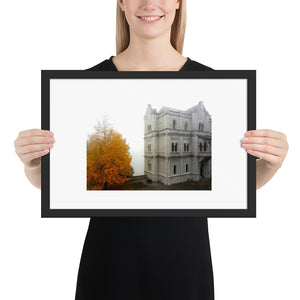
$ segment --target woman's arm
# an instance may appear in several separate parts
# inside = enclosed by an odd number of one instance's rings
[[[24,169],[26,176],[30,182],[31,184],[40,189],[41,189],[41,165],[35,168],[29,168],[24,165]]]
[[[275,174],[281,166],[287,154],[289,147],[286,135],[280,132],[275,131],[267,129],[261,130],[255,130],[246,132],[244,137],[240,140],[243,142],[242,147],[247,150],[248,153],[259,158],[256,162],[256,189],[258,189],[265,185]]]
[[[15,151],[23,163],[26,176],[31,183],[31,184],[40,189],[41,189],[41,156],[46,155],[53,146],[54,142],[55,142],[54,135],[51,131],[38,129],[31,129],[20,132],[18,136],[14,142]]]
[[[256,162],[256,189],[258,189],[262,187],[264,185],[274,176],[277,171],[277,170],[269,168],[266,163],[266,161],[262,159],[258,159]]]

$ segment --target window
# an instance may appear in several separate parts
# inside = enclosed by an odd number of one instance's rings
[[[200,150],[199,148],[200,152],[202,152],[202,144],[201,142],[199,146]]]
[[[151,152],[151,144],[148,144],[148,152]]]
[[[205,142],[204,145],[204,151],[207,151],[207,142]]]
[[[173,168],[174,174],[176,174],[176,166],[175,164]]]
[[[199,131],[203,131],[204,123],[199,122]]]
[[[188,124],[189,123],[185,122],[185,130],[189,129],[188,128]]]
[[[151,171],[151,164],[152,163],[148,162],[148,171]]]
[[[151,132],[151,124],[149,124],[148,127],[148,132]]]
[[[186,172],[188,172],[188,164],[186,164]]]
[[[176,122],[177,121],[173,120],[173,129],[176,129]]]
[[[173,152],[177,152],[177,143],[172,143],[172,150],[171,151]]]
[[[188,152],[189,150],[189,143],[184,143],[184,152]]]

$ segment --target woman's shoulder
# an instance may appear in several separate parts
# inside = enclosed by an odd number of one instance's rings
[[[91,67],[85,70],[88,71],[117,71],[116,67],[115,66],[112,61],[112,57],[114,56],[110,56],[110,58],[104,60],[96,65]]]
[[[214,69],[206,65],[192,59],[188,57],[188,60],[186,64],[182,70],[193,71],[209,71],[214,70]]]

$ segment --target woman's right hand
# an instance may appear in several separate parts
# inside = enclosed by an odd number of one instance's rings
[[[18,136],[14,142],[15,150],[17,154],[23,163],[25,167],[30,169],[39,167],[41,163],[41,156],[46,155],[53,146],[55,141],[54,137],[54,133],[48,130],[34,129],[29,130],[21,131]]]

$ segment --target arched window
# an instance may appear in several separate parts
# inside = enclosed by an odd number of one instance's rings
[[[152,162],[148,161],[148,171],[151,171],[151,163]]]
[[[185,122],[185,130],[189,129],[188,128],[188,124],[189,123]]]
[[[172,152],[176,151],[175,150],[174,143],[172,143]]]
[[[200,122],[199,123],[199,131],[203,131],[204,124]]]
[[[199,148],[200,152],[202,152],[202,144],[201,142],[199,146],[200,150]]]
[[[148,127],[148,132],[151,132],[151,124],[149,124]]]
[[[148,144],[148,152],[151,152],[151,144]]]
[[[186,172],[188,172],[188,164],[186,164]]]
[[[173,129],[176,129],[176,122],[177,121],[173,120]]]
[[[186,147],[187,153],[189,150],[189,144],[188,142]]]
[[[173,170],[174,174],[176,174],[176,165],[174,165]]]
[[[205,142],[204,145],[204,151],[207,151],[207,142]]]
[[[202,123],[201,131],[205,130],[204,129],[204,123]]]

